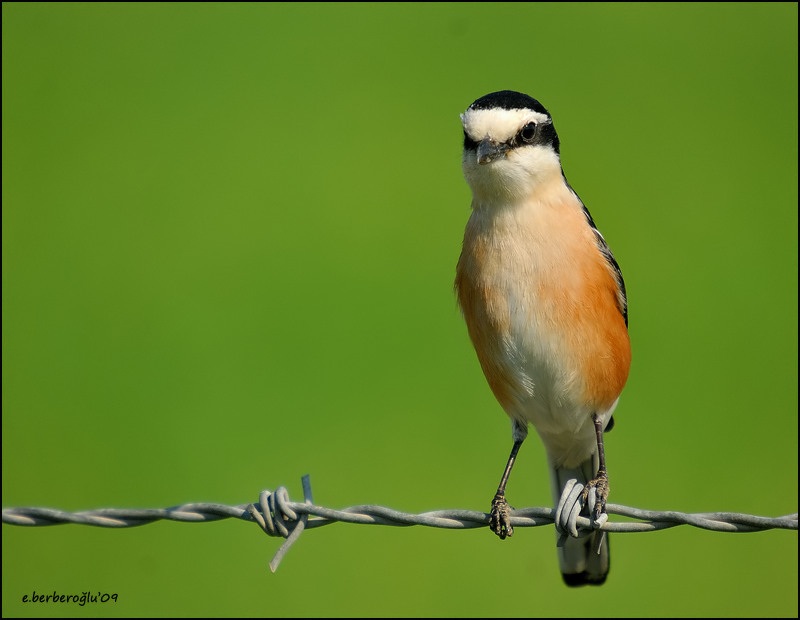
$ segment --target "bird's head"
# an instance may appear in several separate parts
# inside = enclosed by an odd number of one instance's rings
[[[562,175],[559,151],[559,140],[550,115],[541,103],[529,96],[518,92],[505,90],[489,94],[474,101],[461,116],[464,131],[463,168],[464,175],[476,198],[482,201],[487,199],[524,197],[538,184],[546,181],[553,175]]]

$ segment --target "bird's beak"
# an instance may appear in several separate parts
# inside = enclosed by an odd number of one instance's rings
[[[477,160],[480,165],[484,165],[501,158],[505,157],[505,153],[509,150],[509,145],[505,143],[497,143],[485,137],[478,145],[477,150]]]

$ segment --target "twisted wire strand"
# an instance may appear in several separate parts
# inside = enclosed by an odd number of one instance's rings
[[[76,512],[37,507],[2,508],[2,521],[6,524],[22,526],[49,526],[69,523],[112,528],[135,527],[162,520],[185,522],[208,522],[231,518],[256,522],[266,534],[286,539],[269,566],[274,573],[287,551],[304,530],[329,525],[336,522],[407,527],[417,525],[450,529],[471,529],[489,526],[489,513],[467,510],[441,510],[412,514],[377,505],[359,505],[337,510],[313,505],[309,475],[302,479],[304,502],[291,502],[285,486],[273,491],[262,491],[257,503],[230,506],[216,503],[190,503],[163,509],[123,509],[109,508]],[[717,532],[753,532],[774,529],[798,530],[798,513],[773,518],[732,512],[688,513],[669,511],[646,510],[608,503],[605,508],[608,514],[634,519],[639,522],[596,522],[573,511],[569,516],[557,514],[557,509],[542,507],[522,508],[511,512],[512,527],[534,527],[555,524],[558,532],[581,536],[598,529],[608,532],[648,532],[686,525]]]

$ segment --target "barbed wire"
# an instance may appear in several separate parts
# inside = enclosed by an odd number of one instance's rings
[[[302,479],[304,502],[290,501],[287,489],[282,486],[273,491],[261,491],[258,502],[233,506],[215,503],[189,503],[162,509],[122,509],[110,508],[73,512],[37,507],[2,508],[2,520],[5,524],[21,526],[44,526],[76,524],[113,528],[135,527],[163,520],[183,522],[209,522],[233,518],[257,523],[267,535],[284,537],[285,541],[269,564],[273,573],[290,547],[304,530],[329,525],[336,522],[407,527],[415,525],[452,529],[470,529],[489,526],[489,513],[469,510],[441,510],[412,514],[377,505],[359,505],[337,510],[313,505],[310,478],[307,474]],[[566,489],[558,508],[536,507],[511,510],[511,527],[534,527],[555,524],[561,535],[583,536],[595,530],[624,533],[655,531],[685,525],[718,532],[751,532],[775,529],[798,530],[798,513],[773,518],[732,512],[688,513],[669,511],[646,510],[608,503],[605,510],[608,514],[639,520],[634,522],[592,521],[575,510],[562,510],[566,496],[579,494],[581,486],[577,483]]]

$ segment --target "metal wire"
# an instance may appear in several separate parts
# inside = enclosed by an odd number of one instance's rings
[[[162,520],[185,522],[208,522],[231,518],[256,522],[267,535],[284,537],[285,541],[269,565],[274,573],[286,552],[304,530],[340,522],[376,525],[409,526],[416,525],[452,529],[470,529],[489,526],[489,513],[468,510],[440,510],[413,515],[377,505],[359,505],[337,510],[313,505],[309,475],[302,478],[304,502],[291,502],[285,486],[273,491],[262,491],[257,503],[232,506],[213,503],[191,503],[164,509],[99,509],[73,513],[49,508],[2,508],[2,521],[6,524],[22,526],[49,526],[69,523],[113,528],[134,527]],[[512,527],[532,527],[555,524],[560,532],[576,531],[580,536],[598,529],[608,532],[643,532],[660,530],[682,525],[688,525],[717,532],[752,532],[773,529],[798,530],[798,513],[775,518],[728,512],[698,513],[691,514],[673,511],[644,510],[610,503],[605,506],[608,514],[635,519],[639,522],[611,522],[593,523],[588,517],[572,515],[570,521],[557,522],[555,508],[537,507],[511,510]]]

